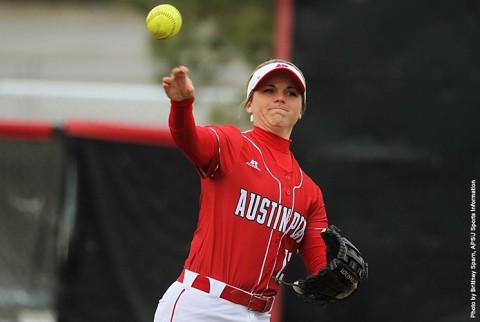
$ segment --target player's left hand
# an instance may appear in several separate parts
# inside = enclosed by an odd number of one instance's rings
[[[315,301],[322,305],[337,301],[341,301],[346,299],[353,295],[357,289],[360,281],[368,277],[368,263],[365,262],[357,248],[348,240],[340,235],[340,230],[333,225],[321,233],[327,247],[327,266],[321,269],[318,274],[309,276],[304,280],[296,281],[293,285],[294,290],[308,301]]]

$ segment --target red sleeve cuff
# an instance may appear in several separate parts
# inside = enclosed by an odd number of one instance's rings
[[[170,100],[172,108],[183,109],[192,105],[194,101],[194,97],[192,96],[193,97],[180,101],[176,101]]]

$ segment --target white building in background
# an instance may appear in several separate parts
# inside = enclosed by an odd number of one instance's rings
[[[38,4],[0,4],[0,119],[31,120],[51,121],[60,124],[70,119],[166,125],[169,103],[160,84],[155,81],[158,65],[148,51],[150,38],[144,26],[144,16],[128,8],[114,8],[98,5],[84,5],[80,6],[36,3]],[[217,89],[197,88],[195,108],[198,124],[208,123],[206,115],[210,104],[221,103],[238,105],[238,89],[232,88]],[[240,67],[233,67],[237,73]]]

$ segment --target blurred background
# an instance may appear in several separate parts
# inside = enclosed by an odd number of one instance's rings
[[[182,36],[163,41],[157,41],[150,37],[145,27],[145,18],[149,10],[160,3],[155,1],[142,0],[38,1],[2,1],[0,14],[1,24],[0,72],[2,77],[0,85],[0,117],[11,118],[50,120],[60,123],[69,118],[96,119],[112,121],[123,121],[154,124],[164,124],[167,109],[158,108],[159,103],[166,103],[163,91],[158,85],[162,77],[170,74],[171,69],[181,63],[191,68],[194,81],[206,89],[200,91],[197,103],[199,121],[203,123],[210,119],[237,118],[237,111],[231,108],[231,103],[243,98],[243,88],[253,65],[272,54],[273,1],[266,1],[260,4],[253,1],[246,1],[241,4],[228,1],[170,1],[182,10],[183,19]],[[143,113],[132,113],[132,104],[141,109]]]
[[[479,136],[480,76],[480,2],[473,0],[450,1],[302,0],[241,1],[213,0],[168,1],[182,12],[184,26],[177,36],[167,41],[154,41],[143,26],[147,12],[160,2],[141,0],[55,1],[1,1],[0,10],[0,322],[151,321],[159,298],[181,270],[197,220],[198,179],[194,170],[173,145],[165,129],[169,104],[159,80],[179,63],[188,66],[197,89],[195,112],[198,124],[233,123],[242,128],[250,126],[238,107],[244,97],[246,80],[255,66],[272,57],[291,59],[304,71],[308,85],[307,113],[294,130],[292,148],[303,169],[322,187],[330,220],[359,246],[370,265],[370,276],[353,299],[323,308],[303,301],[284,288],[273,321],[471,321],[470,185],[480,174]],[[287,271],[287,281],[305,276],[298,255]]]

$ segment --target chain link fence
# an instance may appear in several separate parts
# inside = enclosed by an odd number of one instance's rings
[[[60,138],[46,141],[12,140],[0,138],[0,322],[47,322],[54,321],[55,292],[57,285],[57,276],[60,252],[58,240],[62,205],[63,185],[64,147]]]

